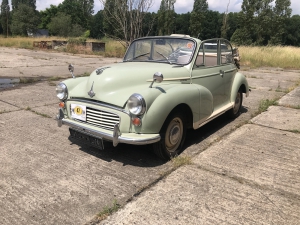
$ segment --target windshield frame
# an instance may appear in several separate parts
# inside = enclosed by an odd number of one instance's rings
[[[133,41],[127,49],[122,62],[138,62],[161,63],[165,63],[173,65],[185,66],[191,63],[194,57],[194,55],[197,50],[198,45],[197,41],[192,38],[188,37],[172,36],[151,36],[137,39]],[[140,52],[135,48],[139,43],[143,43],[149,42],[149,47],[148,45],[149,50]],[[169,48],[169,51],[165,51],[168,53],[157,51],[156,48],[161,45],[166,47],[164,48]],[[182,57],[179,62],[178,57]],[[153,57],[155,53],[157,57]],[[160,59],[153,59],[158,57]],[[178,46],[182,44],[184,46]],[[184,60],[182,59],[184,55]]]

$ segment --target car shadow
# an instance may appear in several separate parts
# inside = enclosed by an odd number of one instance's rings
[[[149,145],[140,145],[142,146],[123,144],[119,144],[115,148],[111,142],[104,142],[104,149],[102,150],[91,146],[71,137],[68,137],[71,143],[78,146],[80,150],[86,153],[105,161],[109,162],[116,161],[120,162],[124,165],[122,166],[129,165],[140,167],[155,167],[160,166],[168,162],[159,158],[152,152]],[[200,128],[196,130],[191,129],[187,131],[187,135],[184,146],[184,151],[191,146],[199,144],[207,138],[220,130],[234,121],[229,119],[225,113],[217,118]],[[241,110],[241,114],[249,112],[244,106]],[[201,148],[196,152],[200,154]]]

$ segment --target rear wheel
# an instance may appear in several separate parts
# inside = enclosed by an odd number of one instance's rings
[[[240,89],[237,93],[237,95],[235,100],[234,105],[232,109],[227,112],[229,113],[227,113],[230,118],[233,119],[237,118],[240,115],[241,109],[243,98],[243,94],[241,90]]]
[[[185,138],[186,134],[186,120],[184,115],[180,112],[175,112],[170,115],[165,122],[162,128],[160,133],[161,137],[160,141],[152,145],[153,150],[156,155],[163,159],[168,159],[172,158],[181,153]]]

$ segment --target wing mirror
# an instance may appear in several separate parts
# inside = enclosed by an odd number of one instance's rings
[[[154,82],[161,83],[163,80],[163,74],[160,72],[156,72],[153,76],[153,80],[150,86],[148,87],[151,88],[152,88]]]
[[[71,72],[73,78],[75,78],[73,71],[74,73],[74,66],[71,64],[69,64],[68,68],[69,72]]]

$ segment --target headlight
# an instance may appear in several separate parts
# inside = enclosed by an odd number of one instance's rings
[[[68,96],[67,86],[63,83],[59,83],[56,88],[56,92],[57,96],[60,100],[65,100]]]
[[[136,115],[140,115],[144,113],[146,109],[146,106],[144,98],[141,95],[137,94],[132,94],[128,100],[128,107],[131,114]]]

